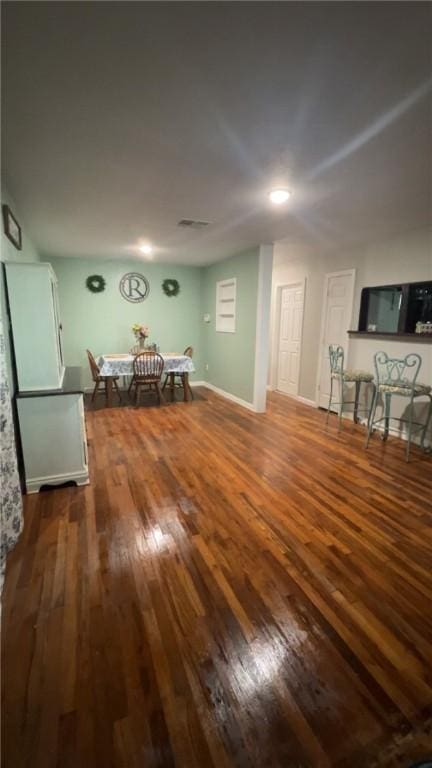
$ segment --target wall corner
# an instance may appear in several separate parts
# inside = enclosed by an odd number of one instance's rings
[[[269,361],[270,316],[271,306],[273,255],[273,244],[262,244],[259,249],[258,262],[258,279],[256,325],[254,381],[254,392],[253,403],[254,409],[258,414],[266,411],[266,403]]]

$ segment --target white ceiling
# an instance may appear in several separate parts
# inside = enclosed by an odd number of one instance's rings
[[[374,240],[429,223],[432,217],[431,118],[431,3],[156,2],[42,3],[11,2],[2,4],[4,45],[3,172],[32,238],[44,256],[110,257],[136,256],[139,239],[155,243],[157,260],[194,264],[208,263],[254,244],[288,238],[316,243],[321,249]],[[287,184],[294,193],[287,207],[275,209],[266,200],[270,187]],[[184,231],[175,226],[181,218],[205,219],[213,223],[205,232]]]

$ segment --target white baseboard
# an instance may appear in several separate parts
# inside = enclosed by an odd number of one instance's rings
[[[207,388],[219,395],[257,414],[257,411],[253,404],[238,397],[230,393],[223,390],[208,382],[202,382],[202,386]]]
[[[210,389],[220,395],[256,413],[258,412],[254,405],[234,395],[216,387],[208,382],[202,382],[201,385]],[[273,391],[302,403],[311,407],[317,408],[316,402],[300,396],[289,395],[279,391],[270,385],[267,386],[267,391]]]
[[[207,386],[206,382],[204,381],[193,381],[189,380],[189,383],[191,387],[206,386]]]
[[[294,395],[283,392],[272,387],[268,387],[271,391],[275,391],[276,393],[281,395],[295,400],[311,407],[317,408],[318,407],[316,402],[312,400],[303,397],[299,395]]]
[[[298,395],[297,396],[293,396],[294,398],[295,399],[304,404],[314,408],[318,408],[316,401],[311,400]]]

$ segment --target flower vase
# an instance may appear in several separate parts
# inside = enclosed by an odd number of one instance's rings
[[[140,337],[139,340],[139,347],[142,352],[145,348],[146,337]]]

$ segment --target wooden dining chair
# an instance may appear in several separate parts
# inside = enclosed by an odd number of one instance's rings
[[[120,402],[122,401],[118,383],[119,376],[108,377],[100,375],[100,370],[93,355],[90,350],[86,349],[87,354],[93,381],[95,384],[91,400],[93,402],[98,392],[101,385],[104,387],[106,400],[108,400],[107,378],[111,379],[113,385],[118,395]]]
[[[180,372],[172,372],[166,374],[162,389],[164,390],[167,386],[171,393],[171,399],[174,400],[175,389],[188,387],[187,388],[192,400],[193,398],[193,392],[190,386],[188,376]],[[193,354],[193,346],[188,346],[184,351],[183,355],[192,358]]]
[[[135,403],[138,405],[140,401],[141,392],[144,387],[149,391],[155,391],[157,395],[159,404],[165,401],[160,384],[164,366],[164,361],[161,355],[157,353],[149,351],[145,351],[136,355],[133,362],[133,377],[129,391],[135,386]]]
[[[131,355],[135,357],[137,355],[144,350],[141,350],[139,344],[137,343],[130,348],[129,353]],[[130,395],[132,388],[134,385],[134,374],[132,371],[132,375],[128,377],[128,395]]]
[[[128,395],[130,395],[131,390],[134,383],[134,377],[133,373],[124,377],[125,386],[129,387],[128,388]],[[138,343],[137,343],[131,347],[129,351],[130,355],[135,357],[138,354],[143,351],[140,347]]]

